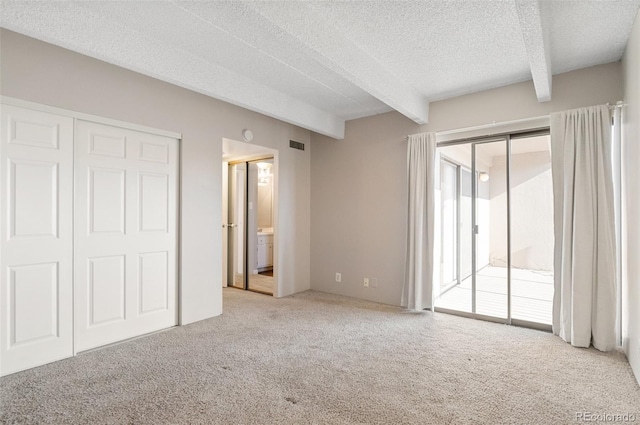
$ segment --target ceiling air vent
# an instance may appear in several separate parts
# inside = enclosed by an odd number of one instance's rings
[[[304,144],[300,142],[295,142],[297,141],[290,140],[290,147],[296,149],[304,151]]]

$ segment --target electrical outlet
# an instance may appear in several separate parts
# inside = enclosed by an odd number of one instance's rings
[[[335,281],[337,282],[341,282],[341,273],[336,273],[335,276]]]
[[[370,282],[369,278],[364,278],[364,287],[369,287],[370,283]]]
[[[370,287],[373,288],[378,288],[378,279],[376,278],[371,278],[370,281]]]

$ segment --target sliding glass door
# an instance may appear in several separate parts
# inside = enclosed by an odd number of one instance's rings
[[[508,247],[507,230],[507,144],[505,140],[473,144],[474,172],[474,179],[473,209],[475,213],[474,230],[472,237],[475,253],[473,267],[474,272],[472,278],[474,313],[485,316],[508,318],[508,264],[507,251]]]
[[[473,201],[472,154],[471,145],[459,145],[441,149],[439,196],[439,238],[438,243],[440,255],[440,278],[438,290],[440,294],[450,294],[444,301],[447,309],[473,313],[472,269],[473,265]]]
[[[441,163],[440,173],[441,191],[441,220],[442,233],[451,236],[447,238],[442,238],[441,253],[442,260],[440,286],[440,291],[444,292],[453,285],[459,284],[459,256],[458,249],[460,245],[458,223],[457,217],[459,213],[458,209],[460,201],[458,194],[459,192],[459,167],[455,164],[443,159]]]
[[[511,311],[513,320],[548,324],[552,324],[554,234],[553,229],[553,202],[550,145],[550,135],[512,139],[511,146],[511,259]]]
[[[440,262],[439,297],[435,305],[438,310],[455,312],[507,323],[518,321],[545,325],[551,323],[553,232],[553,223],[548,134],[534,137],[502,137],[438,147],[440,168],[437,198],[440,218],[436,224]]]

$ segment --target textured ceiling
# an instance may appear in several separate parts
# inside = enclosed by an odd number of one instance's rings
[[[640,0],[554,1],[550,0],[370,1],[59,1],[0,1],[0,26],[86,54],[336,138],[343,138],[345,120],[396,110],[418,123],[428,122],[428,102],[532,79],[539,102],[552,98],[552,75],[621,59]]]

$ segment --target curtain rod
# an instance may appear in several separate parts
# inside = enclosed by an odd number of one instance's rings
[[[511,140],[550,134],[549,127],[538,128],[532,129],[491,134],[458,139],[449,140],[440,142],[437,142],[437,147],[441,147],[465,144],[472,142],[479,141],[487,142],[492,141],[502,141],[507,136],[511,136]]]
[[[499,122],[494,121],[491,123],[470,127],[446,130],[438,131],[435,132],[436,136],[440,136],[453,135],[457,133],[462,133],[472,131],[490,129],[492,128],[510,125],[524,123],[531,121],[532,122],[550,117],[550,115],[542,115],[542,116]],[[628,105],[623,103],[623,101],[618,101],[614,104],[606,103],[606,106],[610,109],[621,108]],[[417,133],[414,135],[421,134],[423,133]],[[487,134],[488,136],[493,134]]]
[[[498,122],[494,121],[492,123],[486,124],[470,127],[446,130],[436,132],[436,135],[441,136],[472,131],[479,130],[489,129],[497,127],[501,127],[511,125],[537,121],[542,119],[549,118],[549,115],[544,115],[535,117]]]
[[[609,109],[622,108],[623,106],[627,106],[628,105],[622,102],[624,101],[618,101],[614,104],[608,103],[606,103],[606,105]]]

